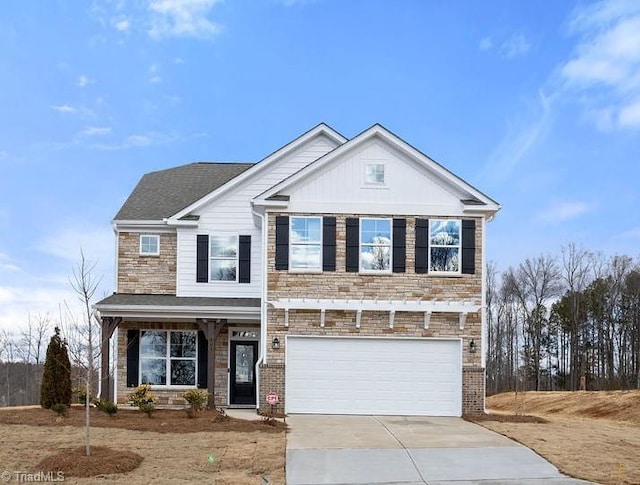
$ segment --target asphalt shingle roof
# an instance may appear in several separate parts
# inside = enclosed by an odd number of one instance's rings
[[[260,298],[230,298],[208,297],[179,297],[172,295],[129,294],[113,294],[96,303],[98,307],[104,305],[143,306],[174,306],[178,307],[183,306],[226,307],[260,307]]]
[[[223,185],[254,165],[253,163],[207,163],[200,162],[150,173],[144,175],[116,215],[114,220],[160,220],[171,216]]]

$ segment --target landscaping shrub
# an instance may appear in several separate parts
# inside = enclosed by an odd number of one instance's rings
[[[68,415],[68,409],[69,409],[67,405],[62,403],[55,403],[49,408],[58,414],[59,417],[67,417]]]
[[[198,412],[202,411],[205,407],[207,403],[208,399],[208,392],[195,389],[191,389],[184,392],[182,396],[189,405],[188,412],[189,417],[196,417]]]
[[[60,336],[60,329],[56,326],[54,336],[52,336],[47,349],[43,375],[41,384],[40,397],[40,403],[42,407],[48,409],[57,404],[62,404],[68,407],[71,403],[72,394],[71,381],[71,367],[68,355],[67,346]]]
[[[79,387],[73,389],[73,395],[74,393],[77,397],[77,403],[85,405],[86,401],[87,391],[86,385],[82,384],[78,386]],[[95,397],[92,392],[90,395],[90,403],[94,403],[96,398]]]
[[[146,413],[148,417],[151,417],[152,413],[155,409],[155,405],[157,401],[157,397],[152,392],[150,384],[143,384],[138,386],[135,390],[128,394],[127,401],[130,405],[138,407],[142,412]]]
[[[117,412],[118,408],[117,404],[110,400],[106,399],[97,399],[93,401],[96,408],[105,413],[113,417]]]

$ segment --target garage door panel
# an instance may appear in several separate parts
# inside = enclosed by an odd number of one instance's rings
[[[370,338],[331,338],[297,337],[287,337],[286,388],[286,412],[296,413],[377,414],[437,415],[459,416],[461,412],[461,348],[459,340]]]

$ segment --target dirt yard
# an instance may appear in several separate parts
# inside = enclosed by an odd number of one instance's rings
[[[90,478],[79,478],[65,475],[65,483],[90,484],[108,481],[131,484],[181,482],[185,483],[244,484],[284,484],[284,464],[286,427],[279,422],[274,426],[258,421],[247,421],[230,418],[222,418],[215,412],[203,412],[198,418],[189,419],[183,411],[159,410],[150,419],[138,411],[122,410],[113,418],[93,409],[92,416],[92,445],[143,457],[141,463],[131,472],[118,474],[108,473]],[[15,472],[36,473],[44,468],[37,466],[44,460],[64,450],[76,449],[84,444],[84,409],[72,407],[68,418],[59,418],[50,410],[34,409],[0,409],[0,434],[2,441],[0,448],[0,474],[10,472],[10,482],[19,482]],[[110,457],[105,457],[116,466],[118,461]],[[98,458],[102,450],[96,449],[94,453]]]
[[[600,392],[533,392],[519,393],[517,401],[513,393],[504,393],[487,398],[487,410],[495,416],[496,420],[480,420],[480,424],[509,437],[531,448],[557,466],[562,472],[575,477],[604,484],[640,484],[640,391]],[[541,417],[541,422],[523,422],[522,415]]]

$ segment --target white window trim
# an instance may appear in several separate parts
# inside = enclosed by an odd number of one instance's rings
[[[183,330],[149,329],[141,329],[140,331],[138,361],[138,383],[143,384],[142,379],[142,332],[163,332],[167,333],[167,341],[165,357],[164,356],[167,381],[168,383],[171,379],[171,370],[170,341],[171,333],[177,332],[182,333],[191,332],[196,334],[196,353],[195,358],[172,358],[175,360],[195,360],[195,383],[192,385],[177,385],[167,384],[163,385],[157,384],[150,384],[153,389],[172,389],[176,390],[185,389],[197,389],[198,379],[198,331],[193,329]],[[149,359],[160,359],[160,357],[152,357]]]
[[[386,177],[386,164],[382,162],[373,161],[369,161],[364,163],[363,168],[363,187],[370,188],[387,188]],[[383,182],[369,181],[367,179],[367,167],[371,165],[382,166]]]
[[[323,216],[318,216],[292,215],[289,221],[289,246],[288,250],[289,266],[289,272],[294,273],[319,274],[323,272]],[[311,244],[299,243],[293,243],[291,237],[293,224],[292,220],[295,218],[316,219],[320,219],[320,239],[319,243],[320,249],[320,262],[318,268],[291,268],[292,254],[292,248],[294,244],[314,246],[319,244],[315,243]]]
[[[214,234],[209,234],[209,246],[208,269],[208,275],[209,283],[222,284],[237,284],[239,277],[239,233],[235,232],[217,232]],[[211,245],[212,239],[219,236],[223,237],[234,236],[236,239],[236,250],[235,265],[236,271],[234,280],[215,280],[211,278],[211,261],[215,259],[224,261],[233,259],[232,258],[214,257],[211,253]]]
[[[427,230],[428,252],[427,256],[428,260],[428,274],[430,275],[442,277],[457,277],[462,275],[462,219],[432,218],[429,222]],[[457,221],[460,229],[459,242],[457,246],[431,245],[431,225],[432,221]],[[453,248],[457,247],[458,251],[458,271],[438,271],[432,270],[432,266],[431,251],[433,247],[439,248],[440,247]]]
[[[160,252],[160,236],[155,234],[140,234],[139,241],[139,256],[159,256]],[[156,241],[157,252],[143,252],[143,238],[154,238]]]
[[[378,217],[361,217],[359,220],[359,244],[358,249],[359,269],[359,273],[366,274],[385,275],[392,274],[393,264],[393,222],[392,218]],[[362,269],[362,262],[362,222],[363,220],[380,220],[389,221],[390,233],[390,242],[389,247],[390,251],[389,258],[389,270],[380,270]],[[370,243],[365,246],[372,246]]]

